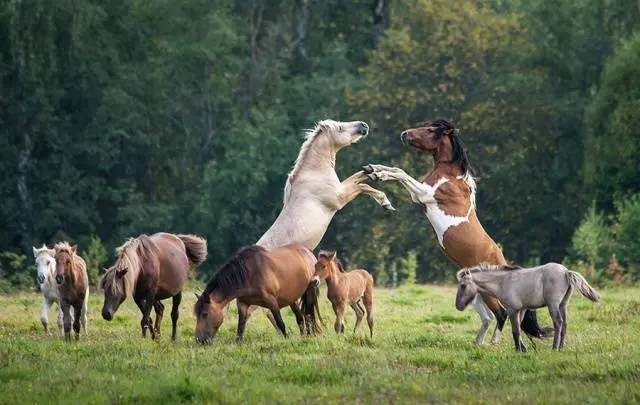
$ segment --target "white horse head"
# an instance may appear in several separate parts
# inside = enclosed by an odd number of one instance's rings
[[[53,285],[53,280],[56,267],[55,252],[53,249],[49,249],[45,244],[40,248],[33,247],[33,252],[37,268],[37,280],[41,287],[47,282]]]
[[[325,137],[331,141],[333,147],[336,151],[344,147],[355,143],[367,135],[369,131],[369,127],[365,122],[361,121],[341,122],[327,119],[320,121],[317,126],[308,132],[308,138],[319,136]]]

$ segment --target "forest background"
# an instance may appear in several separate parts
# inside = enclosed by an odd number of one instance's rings
[[[438,116],[455,120],[478,176],[478,216],[490,235],[500,243],[509,261],[526,265],[551,261],[565,262],[598,283],[632,283],[640,278],[640,4],[637,0],[477,0],[320,0],[143,0],[1,0],[0,13],[0,292],[35,287],[31,247],[66,239],[79,244],[94,283],[114,255],[114,248],[131,236],[159,231],[203,234],[209,241],[209,258],[195,276],[204,280],[239,247],[255,242],[272,223],[281,208],[283,185],[301,144],[304,130],[324,118],[367,121],[373,129],[365,141],[339,152],[337,166],[341,178],[372,162],[399,166],[418,178],[433,165],[429,156],[401,146],[399,132]],[[349,265],[369,268],[380,286],[404,282],[452,282],[456,268],[442,253],[423,213],[397,184],[379,184],[399,211],[387,214],[367,197],[360,197],[336,215],[320,247],[336,250]]]

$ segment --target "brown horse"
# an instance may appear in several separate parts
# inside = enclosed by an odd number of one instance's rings
[[[472,176],[473,172],[464,145],[452,123],[444,119],[438,119],[422,127],[406,130],[401,133],[401,142],[429,153],[435,161],[435,167],[419,181],[412,178],[400,168],[393,168],[380,165],[368,165],[363,168],[373,180],[394,180],[400,182],[409,193],[413,201],[424,206],[426,214],[445,254],[461,268],[477,265],[481,263],[494,264],[507,264],[501,250],[480,224],[475,209],[476,184]],[[534,311],[527,311],[521,324],[526,333],[541,338],[547,334],[537,323]],[[503,328],[507,313],[496,298],[483,294],[482,297],[487,305],[496,316],[499,330]],[[481,342],[489,322],[485,317],[477,341]],[[495,343],[498,335],[494,335]]]
[[[199,296],[194,308],[197,321],[195,337],[197,342],[204,344],[212,341],[223,321],[224,309],[233,299],[237,299],[238,315],[237,340],[241,342],[248,317],[249,305],[261,306],[270,310],[281,333],[287,338],[286,328],[279,309],[288,306],[293,310],[302,335],[304,332],[305,320],[310,323],[306,329],[320,330],[314,314],[319,313],[316,293],[307,293],[316,260],[312,252],[300,244],[293,244],[268,250],[258,245],[250,245],[239,250],[213,277],[208,283],[203,293]],[[302,296],[304,316],[297,302]]]
[[[150,236],[144,234],[130,239],[116,250],[118,257],[115,263],[105,271],[101,284],[105,297],[102,312],[103,319],[110,321],[120,305],[128,295],[132,297],[142,313],[141,327],[142,336],[146,338],[146,330],[149,329],[153,339],[160,335],[160,324],[163,316],[164,306],[160,301],[172,297],[172,340],[176,340],[177,325],[183,286],[188,277],[190,265],[198,265],[207,258],[207,243],[205,239],[194,235],[176,235],[168,233],[157,233]],[[155,327],[152,327],[150,312],[153,307],[156,313]]]
[[[365,314],[366,308],[368,326],[372,338],[374,325],[373,312],[373,278],[365,269],[357,269],[346,273],[342,264],[336,256],[336,252],[321,251],[318,256],[312,283],[315,288],[319,287],[321,281],[326,279],[328,288],[327,297],[331,302],[336,315],[335,328],[336,333],[344,333],[344,314],[347,303],[356,312],[356,320],[353,333],[358,333],[361,322]],[[364,308],[360,305],[362,301]]]
[[[60,299],[60,304],[63,314],[64,340],[70,342],[70,337],[72,318],[70,310],[72,307],[74,312],[73,321],[73,327],[77,341],[79,338],[80,327],[81,323],[86,334],[87,307],[89,295],[88,282],[88,278],[85,261],[81,257],[77,255],[77,245],[71,245],[67,242],[59,242],[54,246],[56,266],[55,275],[55,279],[58,286],[58,290]]]

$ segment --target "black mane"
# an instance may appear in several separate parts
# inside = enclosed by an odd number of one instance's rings
[[[213,292],[217,292],[224,297],[230,296],[233,292],[247,284],[254,268],[258,268],[261,266],[249,266],[248,264],[256,260],[261,261],[263,258],[262,254],[266,249],[257,245],[250,245],[244,247],[237,251],[233,257],[217,271],[207,285],[203,293],[203,297]]]
[[[452,158],[450,162],[458,166],[460,166],[464,174],[474,174],[474,171],[470,163],[465,146],[462,140],[458,135],[458,131],[450,120],[439,118],[425,125],[426,126],[436,127],[436,133],[439,138],[444,135],[448,135],[452,144]]]

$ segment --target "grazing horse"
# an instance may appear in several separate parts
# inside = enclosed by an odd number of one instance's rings
[[[459,282],[456,298],[456,308],[462,312],[478,293],[485,293],[497,297],[505,307],[510,318],[516,350],[526,352],[526,348],[520,338],[520,316],[523,309],[533,309],[547,306],[554,325],[554,332],[553,349],[559,350],[563,348],[566,334],[567,323],[566,306],[575,287],[583,296],[594,302],[599,302],[600,296],[587,282],[582,275],[556,263],[548,263],[544,265],[525,269],[502,265],[481,265],[460,270],[457,274]]]
[[[367,321],[372,338],[374,322],[373,315],[373,278],[365,269],[357,269],[346,273],[342,264],[336,256],[336,252],[321,251],[318,256],[312,283],[313,287],[318,288],[322,280],[326,280],[328,289],[327,296],[331,303],[336,316],[335,327],[336,333],[344,333],[344,314],[347,304],[355,311],[356,317],[354,332],[357,334],[366,309]],[[360,305],[362,301],[364,308]]]
[[[37,281],[41,292],[43,296],[43,300],[41,308],[40,317],[45,333],[49,333],[48,325],[49,311],[54,303],[58,305],[57,318],[57,323],[61,332],[63,329],[63,315],[60,303],[58,288],[55,281],[55,274],[56,268],[55,253],[55,249],[49,249],[45,244],[40,248],[33,247],[33,253],[37,269]]]
[[[77,253],[77,245],[71,245],[67,242],[59,242],[54,246],[56,267],[55,278],[58,288],[60,301],[60,305],[63,315],[64,341],[71,341],[70,336],[72,320],[76,340],[80,339],[79,338],[80,327],[81,323],[86,335],[87,316],[89,293],[88,278],[85,261]],[[73,308],[74,317],[72,319],[71,308]]]
[[[336,155],[339,150],[357,142],[368,134],[369,128],[363,121],[341,122],[330,120],[322,120],[314,129],[309,131],[293,167],[287,178],[284,190],[283,208],[276,220],[256,244],[268,248],[272,248],[294,243],[299,243],[311,250],[315,249],[325,233],[335,213],[362,193],[369,195],[380,205],[387,210],[394,210],[385,194],[365,183],[367,177],[363,171],[358,172],[341,182],[335,170]]]
[[[109,322],[128,295],[132,297],[142,313],[141,323],[142,337],[146,337],[146,330],[149,329],[153,340],[160,335],[160,326],[165,306],[160,301],[172,297],[172,340],[176,339],[178,318],[183,286],[188,277],[190,265],[198,265],[207,258],[207,243],[205,239],[194,235],[176,235],[168,233],[157,233],[150,236],[144,234],[130,239],[116,250],[118,258],[110,268],[106,270],[101,282],[105,297],[101,316]],[[156,313],[155,326],[152,326],[150,314],[152,307]]]
[[[237,342],[242,340],[248,313],[249,306],[261,306],[270,310],[281,333],[287,338],[286,329],[279,309],[289,305],[294,313],[302,335],[303,334],[305,321],[310,322],[306,329],[319,330],[314,314],[319,313],[317,294],[306,292],[311,280],[316,259],[311,251],[299,244],[291,244],[269,250],[257,245],[250,245],[239,250],[213,277],[208,283],[202,295],[198,296],[194,309],[197,321],[195,337],[197,342],[204,344],[211,343],[223,321],[224,309],[233,299],[237,299],[238,313]],[[302,296],[304,316],[297,303]]]
[[[477,265],[481,263],[498,264],[507,264],[500,248],[486,232],[477,218],[475,205],[476,185],[466,149],[453,124],[446,119],[438,119],[423,127],[405,130],[400,136],[401,142],[431,154],[435,162],[434,168],[419,181],[411,177],[403,169],[373,164],[365,166],[364,170],[372,180],[386,181],[390,180],[397,181],[408,191],[413,202],[421,204],[443,251],[459,268]],[[498,324],[491,342],[497,344],[499,340],[499,332],[503,327],[506,320],[506,315],[498,300],[482,293],[483,300],[477,299],[474,305],[482,320],[482,324],[476,338],[476,344],[482,344],[492,316],[486,308],[484,302],[496,316]],[[546,334],[537,323],[534,311],[526,311],[523,321],[523,330],[533,336],[542,337]]]

